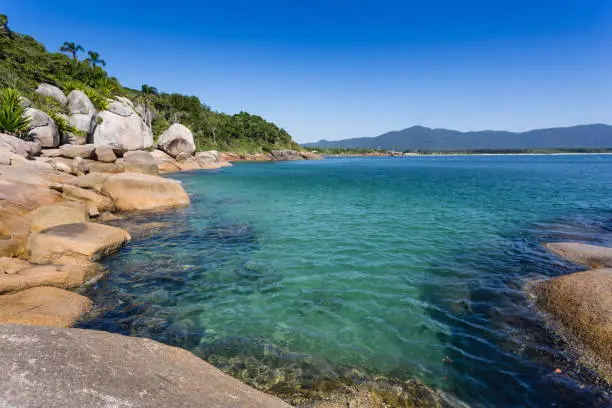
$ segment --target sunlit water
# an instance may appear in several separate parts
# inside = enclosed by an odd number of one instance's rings
[[[548,329],[545,317],[534,306],[527,289],[528,282],[581,269],[547,253],[539,243],[564,239],[612,245],[612,156],[532,156],[347,158],[318,161],[240,164],[217,172],[196,172],[177,175],[192,196],[192,205],[187,209],[135,218],[136,222],[164,221],[170,223],[154,232],[138,236],[118,254],[104,260],[110,273],[86,292],[96,303],[98,313],[84,320],[80,326],[148,337],[187,349],[265,389],[270,381],[308,382],[351,366],[369,375],[382,375],[401,379],[416,377],[475,406],[599,406],[610,401],[608,392],[588,370],[573,364],[564,342]]]

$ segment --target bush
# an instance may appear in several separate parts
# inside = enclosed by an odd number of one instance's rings
[[[12,88],[5,88],[0,93],[0,131],[22,137],[25,132],[29,129],[30,121],[24,110],[26,109],[21,106],[21,96],[18,91]]]
[[[54,121],[56,125],[58,131],[60,135],[65,135],[69,133],[80,136],[86,136],[86,132],[84,132],[71,125],[64,117],[54,112],[47,112]]]

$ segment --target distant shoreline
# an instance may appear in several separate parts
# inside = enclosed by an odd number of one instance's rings
[[[327,157],[443,157],[450,156],[455,157],[462,156],[565,156],[572,155],[570,156],[591,155],[612,155],[612,152],[552,152],[548,153],[434,153],[412,154],[371,154],[357,153],[353,154],[349,153],[337,154],[329,154],[321,153],[322,156]]]

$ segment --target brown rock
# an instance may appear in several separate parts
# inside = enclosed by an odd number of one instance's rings
[[[155,176],[133,173],[125,173],[109,176],[104,182],[102,192],[112,198],[117,209],[125,211],[140,210],[152,210],[189,205],[190,201],[188,196],[180,182]]]
[[[64,184],[68,184],[84,189],[92,189],[101,192],[102,186],[104,182],[108,176],[108,174],[94,172],[83,176],[77,177]]]
[[[86,166],[88,172],[109,173],[114,173],[112,174],[121,173],[124,171],[124,167],[123,163],[118,160],[114,163],[110,163],[98,162],[88,163]]]
[[[229,376],[185,350],[167,346],[151,340],[91,330],[71,329],[17,325],[2,325],[0,329],[2,344],[0,348],[0,369],[4,373],[0,398],[0,406],[23,407],[70,408],[96,407],[139,408],[149,407],[182,408],[291,408],[279,399],[256,390]]]
[[[42,186],[47,187],[49,184],[63,181],[72,177],[71,175],[48,168],[44,168],[40,166],[29,166],[26,168],[19,166],[4,166],[0,165],[0,180],[9,181],[28,184],[36,186]]]
[[[153,175],[157,175],[159,171],[156,161],[150,153],[145,151],[131,151],[126,153],[125,153],[123,157],[124,161],[124,171],[132,173],[139,173]]]
[[[38,265],[26,267],[19,270],[13,274],[0,274],[0,293],[13,292],[20,291],[39,286],[47,286],[68,289],[79,287],[94,276],[101,274],[102,270],[101,266],[94,263],[80,265]]]
[[[307,160],[318,160],[323,159],[323,156],[320,155],[316,153],[309,151],[300,151],[299,153],[301,157]]]
[[[50,287],[35,287],[14,294],[0,295],[0,324],[20,324],[50,326],[67,327],[74,325],[79,318],[91,308],[92,303],[88,298],[66,290]],[[45,345],[48,354],[49,349],[51,342]]]
[[[31,232],[35,232],[58,225],[76,223],[80,223],[89,221],[89,217],[87,209],[83,204],[76,202],[63,202],[42,206],[38,208],[30,214],[30,228]]]
[[[84,260],[95,261],[106,255],[116,252],[130,237],[126,230],[106,225],[91,223],[78,223],[55,226],[32,234],[27,240],[27,249],[30,262],[39,264],[50,263],[65,264],[69,263],[82,264]]]
[[[177,165],[180,169],[182,171],[198,170],[202,168],[200,166],[198,163],[193,157],[190,157],[180,162],[177,161]]]
[[[612,248],[576,243],[546,243],[545,247],[560,256],[574,262],[586,265],[593,268],[597,268],[612,267]]]
[[[94,159],[100,162],[109,163],[113,163],[116,161],[117,157],[114,152],[112,148],[108,146],[98,146],[95,150],[93,156]]]
[[[15,273],[21,269],[31,266],[29,262],[21,259],[8,257],[0,257],[0,275],[5,274],[10,275]]]
[[[94,190],[81,188],[71,185],[65,184],[60,187],[63,193],[63,197],[68,200],[80,202],[87,206],[90,216],[96,216],[102,212],[115,210],[112,200],[108,197],[99,193]]]
[[[79,145],[75,144],[66,144],[59,147],[62,156],[73,159],[78,157],[83,159],[87,159],[91,158],[93,153],[96,147],[92,144]]]
[[[41,146],[37,143],[25,141],[19,138],[6,134],[0,133],[0,147],[9,149],[20,155],[25,156],[36,156],[40,154],[41,150]]]
[[[303,159],[299,152],[292,150],[271,150],[270,154],[274,160],[284,161],[288,161],[301,160]]]
[[[60,149],[43,149],[41,152],[41,156],[44,157],[48,157],[50,158],[57,157],[61,156],[62,153]]]
[[[72,172],[70,172],[76,176],[82,176],[86,174],[87,170],[85,163],[83,159],[79,157],[75,157],[73,160],[72,165]]]
[[[612,269],[598,269],[575,273],[551,279],[538,283],[534,288],[538,301],[539,306],[550,313],[559,321],[577,338],[604,361],[612,366]]]

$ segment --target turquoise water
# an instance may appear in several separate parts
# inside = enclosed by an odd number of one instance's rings
[[[118,254],[105,260],[110,273],[87,291],[100,312],[82,322],[81,326],[149,337],[190,350],[262,388],[279,377],[288,383],[306,383],[354,368],[369,375],[382,375],[402,379],[416,377],[475,406],[596,406],[611,402],[609,393],[586,368],[575,365],[564,342],[550,331],[525,289],[528,282],[580,269],[545,252],[539,244],[545,241],[569,240],[612,245],[612,156],[586,155],[582,156],[531,156],[344,158],[300,162],[244,163],[215,172],[195,172],[176,175],[193,197],[190,208],[165,213],[133,217],[129,222],[170,222],[160,233],[138,236]],[[560,367],[564,375],[552,373]]]

